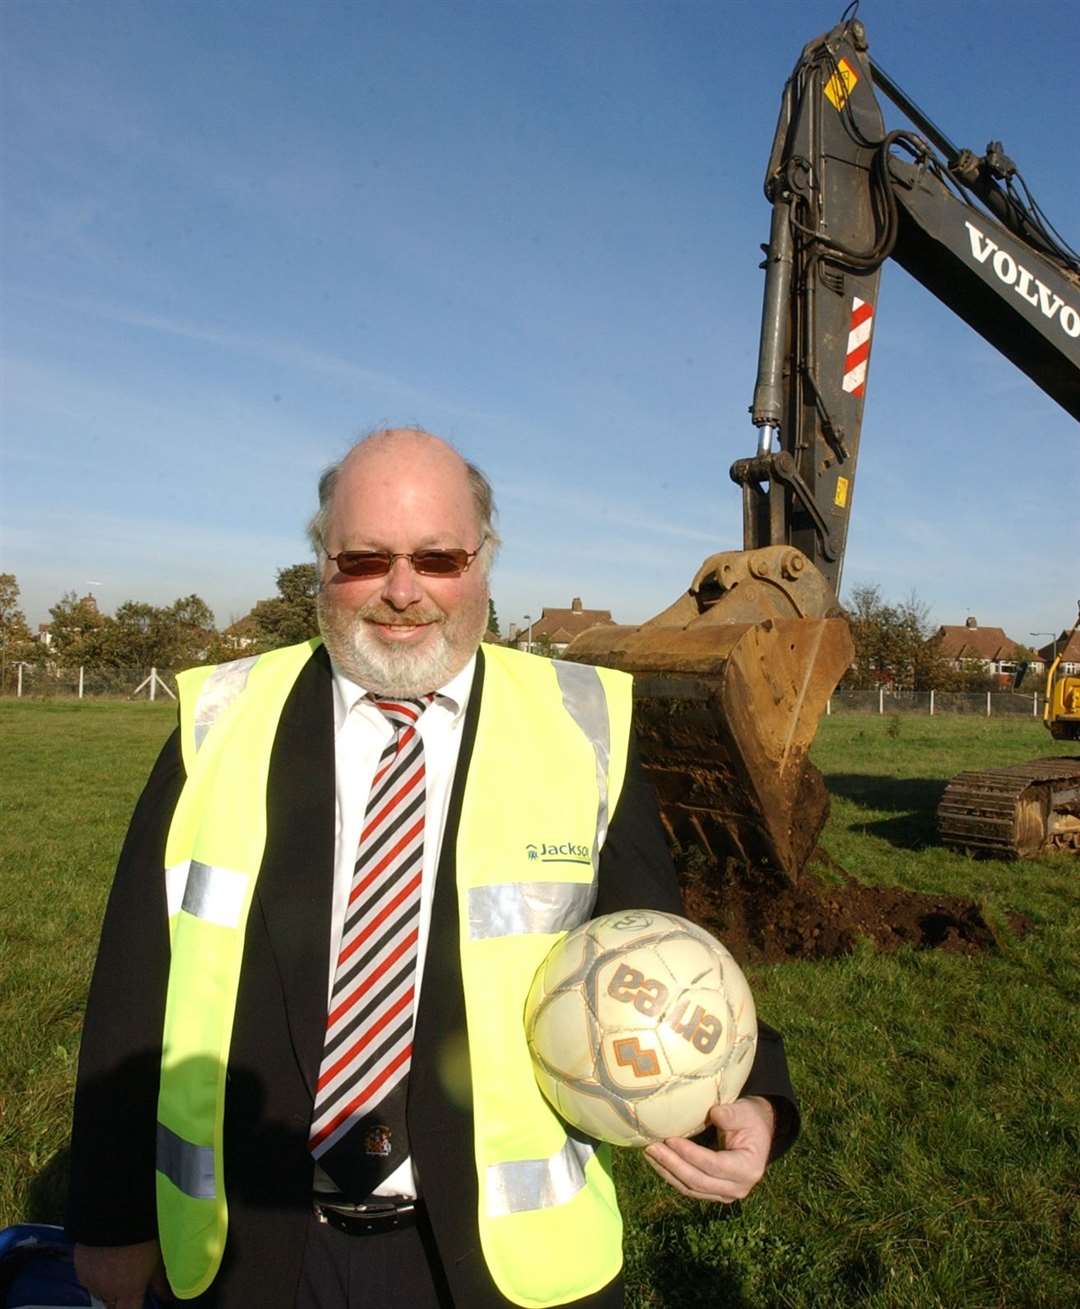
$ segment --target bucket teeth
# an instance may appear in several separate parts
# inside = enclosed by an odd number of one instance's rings
[[[820,775],[806,757],[830,695],[853,655],[847,623],[839,619],[773,617],[759,623],[695,622],[681,628],[654,622],[639,628],[594,628],[571,647],[567,657],[635,672],[635,722],[644,770],[657,790],[668,834],[682,846],[699,846],[711,860],[731,855],[752,864],[766,864],[796,878],[811,855],[828,812],[828,796]]]

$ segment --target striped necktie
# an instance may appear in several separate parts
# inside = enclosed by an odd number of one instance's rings
[[[404,1109],[411,1055],[425,818],[425,772],[423,742],[415,724],[435,696],[409,700],[370,697],[395,729],[379,760],[365,812],[333,982],[309,1143],[310,1151],[339,1188],[352,1200],[361,1201],[408,1156]]]

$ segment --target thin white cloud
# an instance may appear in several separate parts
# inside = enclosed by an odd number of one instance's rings
[[[503,506],[512,506],[516,512],[543,511],[544,517],[536,524],[546,536],[565,533],[567,519],[574,521],[573,535],[590,541],[590,551],[597,538],[608,536],[612,528],[633,528],[638,544],[647,543],[650,537],[663,536],[705,544],[720,549],[715,532],[693,527],[669,518],[660,518],[621,508],[614,494],[603,495],[549,485],[538,480],[525,483],[499,483],[498,497]]]

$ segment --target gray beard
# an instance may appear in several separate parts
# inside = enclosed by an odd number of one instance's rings
[[[488,603],[486,590],[476,614],[464,607],[449,617],[442,615],[434,638],[423,651],[385,645],[369,632],[363,610],[346,610],[327,598],[327,591],[321,590],[316,601],[320,631],[334,666],[351,681],[378,695],[414,698],[431,692],[444,685],[464,667],[476,651],[487,626]]]

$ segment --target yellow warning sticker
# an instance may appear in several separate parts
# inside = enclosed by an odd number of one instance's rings
[[[836,487],[834,499],[835,505],[841,508],[845,508],[847,504],[849,485],[849,479],[842,477],[838,477]]]
[[[824,94],[837,110],[843,109],[848,97],[859,79],[857,73],[845,59],[841,58],[836,71],[831,76],[824,89]]]

